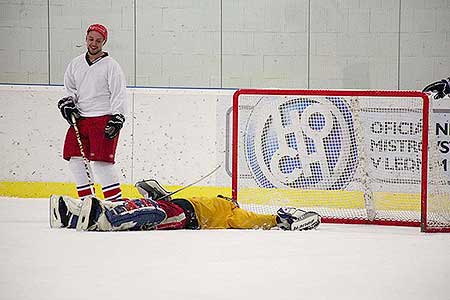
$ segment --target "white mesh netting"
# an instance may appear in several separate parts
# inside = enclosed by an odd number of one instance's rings
[[[296,91],[270,93],[266,90],[263,94],[238,94],[235,101],[238,117],[234,127],[237,132],[237,152],[234,157],[239,165],[234,172],[237,198],[243,207],[259,213],[274,213],[279,206],[294,206],[319,212],[325,221],[332,222],[388,224],[419,226],[421,220],[422,158],[423,99],[419,95],[397,92],[365,92],[348,91],[348,95],[331,91],[317,91],[317,95],[306,95]],[[448,179],[442,170],[440,156],[434,141],[430,140],[428,158],[430,168],[426,185],[428,191],[426,199],[428,228],[450,228],[450,203]]]

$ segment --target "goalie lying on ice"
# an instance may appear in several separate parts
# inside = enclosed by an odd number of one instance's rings
[[[77,228],[77,230],[102,231],[182,229],[270,229],[276,227],[286,230],[308,230],[316,228],[320,223],[321,218],[317,213],[290,207],[279,208],[276,215],[266,214],[259,214],[242,209],[234,202],[222,196],[214,197],[194,197],[187,199],[171,199],[167,192],[155,181],[146,181],[135,184],[144,197],[140,199],[123,199],[112,201],[102,201],[94,197],[88,197],[83,201],[66,196],[50,196],[50,227],[55,228]],[[151,199],[161,199],[155,201]]]

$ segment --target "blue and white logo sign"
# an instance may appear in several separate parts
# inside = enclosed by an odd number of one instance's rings
[[[245,131],[244,142],[246,160],[253,177],[260,187],[271,188],[327,189],[331,190],[344,188],[354,175],[357,165],[357,154],[352,115],[347,104],[343,99],[338,97],[296,98],[268,96],[260,99],[251,112]]]

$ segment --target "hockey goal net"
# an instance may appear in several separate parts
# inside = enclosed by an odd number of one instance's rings
[[[281,206],[293,206],[321,213],[323,222],[411,226],[419,226],[426,232],[450,232],[450,191],[448,177],[443,170],[440,154],[433,139],[429,99],[424,93],[412,91],[312,90],[271,90],[243,89],[235,92],[233,102],[232,186],[233,197],[245,208],[260,213],[273,213]]]

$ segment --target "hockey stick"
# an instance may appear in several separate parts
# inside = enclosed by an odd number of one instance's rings
[[[210,176],[218,170],[221,166],[222,165],[217,165],[216,168],[196,181],[190,184],[176,190],[163,197],[161,197],[158,199],[155,200],[161,200],[162,198],[169,197],[192,186],[205,179]]]
[[[153,200],[156,201],[161,200],[169,197],[192,186],[212,175],[214,173],[222,166],[220,165],[216,166],[213,170],[199,179],[192,183],[176,190],[172,192],[167,191],[159,185],[156,180],[154,180],[159,187],[161,195],[163,193],[165,194]],[[151,179],[145,180],[145,179],[141,181],[135,184],[135,185],[138,189],[139,190],[138,184],[142,182],[151,181],[153,180]]]
[[[72,124],[74,129],[77,141],[83,161],[85,169],[89,184],[91,192],[91,193],[94,197],[95,194],[94,189],[94,185],[91,174],[90,173],[89,166],[89,162],[86,157],[81,139],[81,137],[76,121],[74,114],[71,114],[71,120],[73,124]]]

